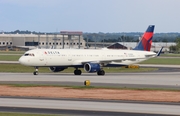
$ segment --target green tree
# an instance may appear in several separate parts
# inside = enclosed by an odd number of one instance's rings
[[[157,39],[154,39],[153,42],[158,42]]]
[[[165,38],[161,41],[167,43],[169,41]]]
[[[179,37],[175,39],[176,46],[170,46],[169,48],[171,52],[175,52],[179,53],[180,45],[180,37]]]
[[[178,51],[178,50],[177,46],[172,45],[172,46],[169,47],[170,52],[173,53]]]
[[[180,47],[180,37],[178,39],[177,37],[175,41],[176,43],[177,51],[179,51]]]

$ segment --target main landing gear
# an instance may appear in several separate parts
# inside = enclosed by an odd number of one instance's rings
[[[77,68],[74,70],[74,75],[81,75],[82,73],[82,71]],[[97,71],[97,75],[105,75],[105,71],[101,69],[102,70]],[[38,75],[39,74],[38,71],[38,67],[35,67],[35,71],[33,73],[34,75]]]
[[[82,71],[77,68],[74,70],[74,75],[81,75]]]
[[[81,75],[82,71],[76,68],[74,71],[74,75]],[[97,71],[97,75],[105,75],[105,71],[101,69],[102,70]]]
[[[97,73],[97,75],[105,75],[105,71],[101,69],[101,71],[100,69]]]
[[[35,67],[35,71],[33,73],[34,75],[38,75],[38,67]]]

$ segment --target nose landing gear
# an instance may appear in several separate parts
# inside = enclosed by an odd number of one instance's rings
[[[33,73],[34,75],[38,75],[39,74],[38,71],[38,67],[35,67],[35,71]]]

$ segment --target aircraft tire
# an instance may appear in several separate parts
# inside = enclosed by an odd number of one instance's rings
[[[33,72],[34,75],[38,75],[38,72],[36,71]]]
[[[97,73],[97,75],[105,75],[105,71],[103,70],[99,70]]]
[[[74,70],[74,75],[81,75],[82,71],[80,70]]]

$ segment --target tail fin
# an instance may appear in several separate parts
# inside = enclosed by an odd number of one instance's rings
[[[135,50],[139,50],[150,51],[151,46],[152,42],[153,35],[154,29],[155,26],[153,25],[149,25],[149,26],[146,31],[143,35],[137,46],[133,49]]]

